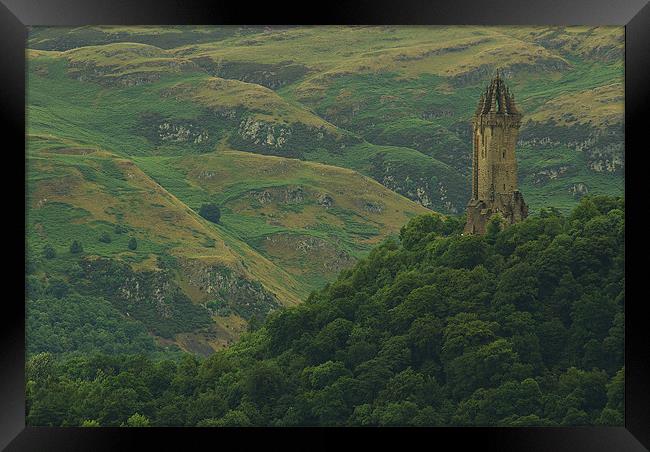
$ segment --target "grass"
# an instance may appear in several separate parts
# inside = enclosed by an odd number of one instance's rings
[[[223,228],[213,225],[200,217],[190,208],[151,179],[130,161],[105,153],[85,155],[55,154],[35,155],[33,151],[29,163],[28,183],[30,187],[28,218],[28,242],[35,253],[40,253],[45,243],[49,243],[58,250],[66,250],[73,238],[80,239],[87,254],[119,258],[137,256],[139,262],[150,261],[151,256],[167,252],[180,256],[220,263],[235,269],[245,277],[261,281],[285,303],[295,303],[308,290],[297,283],[286,273]],[[134,252],[127,250],[125,237],[117,237],[108,245],[97,240],[102,232],[110,232],[118,224],[124,224],[138,241],[138,249]],[[106,174],[97,170],[107,167],[112,169]],[[86,171],[79,171],[79,167],[85,167]],[[247,267],[240,267],[243,260]]]

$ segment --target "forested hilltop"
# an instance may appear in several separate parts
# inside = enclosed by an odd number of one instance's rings
[[[157,359],[134,351],[133,337],[146,343],[144,331],[123,331],[124,346],[116,350],[94,349],[95,353],[79,354],[57,351],[33,354],[27,362],[27,424],[64,426],[175,425],[205,426],[380,425],[623,425],[624,257],[624,199],[611,197],[584,197],[570,214],[544,209],[522,222],[501,231],[496,218],[485,236],[461,236],[462,218],[424,214],[413,218],[402,228],[398,239],[386,239],[351,269],[342,271],[336,281],[311,294],[304,304],[276,310],[236,344],[205,359],[186,354],[176,359]],[[77,289],[58,282],[31,289],[35,303],[55,305],[62,300],[77,297]],[[79,309],[59,310],[61,320],[84,316],[84,303],[77,298]],[[110,322],[109,309],[97,322]]]

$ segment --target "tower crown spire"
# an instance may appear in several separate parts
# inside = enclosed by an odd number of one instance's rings
[[[516,107],[514,97],[509,90],[501,76],[501,72],[498,68],[495,76],[487,87],[485,93],[481,98],[477,108],[476,115],[492,113],[510,115],[519,115],[520,113]]]

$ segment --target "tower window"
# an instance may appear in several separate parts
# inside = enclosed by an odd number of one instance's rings
[[[502,151],[502,158],[505,159],[505,154],[506,152],[504,148]]]
[[[504,183],[503,185],[503,189],[505,192],[506,188],[506,186]]]

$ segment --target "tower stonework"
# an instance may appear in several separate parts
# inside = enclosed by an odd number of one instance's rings
[[[518,188],[517,181],[517,165],[515,148],[522,116],[516,107],[514,98],[498,73],[482,95],[472,120],[473,129],[472,196],[467,205],[467,221],[464,232],[471,234],[483,234],[491,217],[499,212],[508,224],[513,224],[527,217],[528,209]]]

